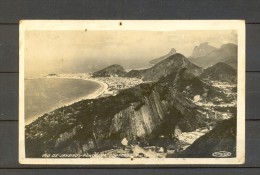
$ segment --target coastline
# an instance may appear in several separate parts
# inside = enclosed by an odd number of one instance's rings
[[[65,77],[43,77],[45,78],[56,79],[54,78],[65,79],[69,79],[82,80],[91,81],[99,84],[100,86],[101,87],[92,93],[88,95],[81,97],[80,96],[81,100],[88,99],[92,99],[96,98],[104,93],[108,91],[108,85],[106,83],[99,81],[95,79],[89,78],[71,77],[67,77],[63,76]],[[74,100],[72,101],[76,101],[72,103],[74,103],[78,101],[80,100]]]
[[[44,77],[42,78],[56,79],[54,78],[65,79],[71,79],[82,80],[91,81],[99,84],[100,86],[99,88],[92,93],[81,97],[77,98],[58,106],[58,105],[54,107],[48,111],[38,115],[30,118],[26,120],[25,121],[25,125],[28,125],[32,123],[40,117],[46,113],[50,112],[63,106],[68,106],[73,104],[74,103],[81,101],[81,100],[94,99],[98,97],[108,91],[108,85],[106,83],[93,79],[89,78],[71,77]]]

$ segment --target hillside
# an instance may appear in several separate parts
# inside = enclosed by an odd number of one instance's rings
[[[236,69],[237,65],[237,45],[230,43],[222,45],[219,49],[216,49],[210,52],[204,56],[194,58],[192,57],[191,56],[190,61],[201,67],[206,68],[212,66],[217,63],[220,62],[224,62]]]
[[[232,68],[232,67],[225,63],[221,62],[220,62],[216,64],[215,65],[208,68],[204,70],[204,72],[199,76],[203,79],[207,79],[215,81],[219,81],[226,82],[235,83],[237,78],[237,74],[236,70]]]
[[[218,152],[223,151],[231,153],[232,154],[228,157],[236,157],[236,117],[234,117],[227,120],[225,120],[216,125],[216,127],[212,130],[203,136],[198,139],[189,147],[185,150],[181,152],[177,153],[169,157],[176,157],[174,158],[183,157],[190,158],[199,157],[212,158],[214,153]]]
[[[130,71],[127,75],[129,77],[134,77],[143,79],[145,81],[158,81],[160,78],[165,77],[170,74],[173,73],[175,73],[176,74],[179,70],[183,68],[187,68],[190,71],[195,75],[197,76],[201,74],[202,72],[202,68],[199,67],[189,61],[186,57],[179,53],[177,53],[163,60],[152,67],[148,69],[140,70],[134,70]]]
[[[176,54],[176,50],[173,48],[172,48],[169,53],[165,55],[158,58],[154,59],[148,62],[151,64],[155,64],[154,65],[167,58],[175,54]]]
[[[49,113],[44,115],[26,127],[25,135],[26,137],[26,154],[29,157],[38,157],[45,153],[75,153],[82,154],[111,149],[116,146],[120,146],[121,139],[126,138],[131,143],[138,141],[142,143],[154,143],[162,134],[170,141],[177,127],[182,132],[189,132],[201,127],[205,127],[208,122],[212,122],[218,120],[212,112],[193,103],[193,99],[194,95],[199,95],[204,96],[202,100],[209,101],[219,97],[226,101],[225,96],[212,87],[199,80],[192,72],[185,68],[177,72],[173,72],[159,81],[154,83],[141,84],[135,87],[123,90],[116,95],[97,99],[85,100],[55,110]]]
[[[121,65],[113,64],[115,65],[112,65],[101,70],[93,73],[92,76],[95,77],[120,77],[125,76],[127,72],[124,69]]]

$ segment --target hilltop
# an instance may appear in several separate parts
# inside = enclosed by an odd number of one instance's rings
[[[165,77],[170,74],[173,73],[175,73],[176,74],[179,70],[183,68],[187,68],[190,71],[195,75],[197,76],[201,74],[202,72],[202,68],[199,67],[192,63],[183,55],[179,53],[177,53],[161,61],[152,67],[147,69],[139,70],[134,70],[130,71],[127,75],[129,77],[134,77],[142,79],[145,81],[158,81],[160,78]]]
[[[235,83],[237,78],[236,70],[229,65],[223,62],[220,62],[216,64],[215,65],[208,68],[204,70],[204,72],[199,76],[203,79],[207,79],[211,80],[216,81],[228,82]]]
[[[120,77],[125,76],[127,72],[124,69],[121,65],[115,64],[110,66],[109,66],[99,71],[93,73],[92,76],[95,77]]]

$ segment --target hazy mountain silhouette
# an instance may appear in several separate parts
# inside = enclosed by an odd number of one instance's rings
[[[235,44],[230,43],[222,45],[219,49],[216,49],[210,52],[203,56],[194,58],[192,57],[190,57],[190,61],[198,65],[199,66],[206,68],[212,66],[217,63],[220,62],[224,62],[236,69],[237,65],[237,45]]]
[[[175,54],[176,54],[176,50],[173,48],[172,48],[169,53],[161,57],[154,59],[150,61],[149,62],[149,63],[154,64],[156,64],[165,59]]]
[[[204,56],[216,49],[216,48],[210,45],[206,42],[205,43],[201,43],[199,46],[195,46],[195,47],[191,56],[189,57],[193,58],[196,58]]]

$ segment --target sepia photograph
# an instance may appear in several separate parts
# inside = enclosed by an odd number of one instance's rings
[[[19,30],[19,160],[20,164],[81,164],[90,165],[151,164],[155,165],[166,164],[243,164],[245,157],[245,21],[238,20],[111,20],[21,20]]]

